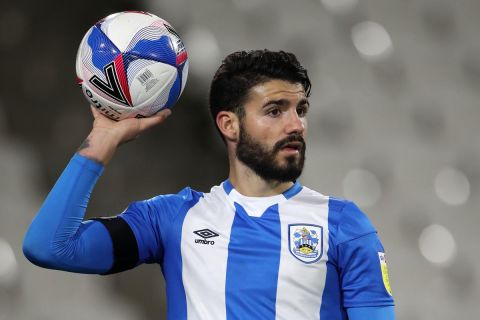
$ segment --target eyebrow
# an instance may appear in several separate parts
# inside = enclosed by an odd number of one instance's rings
[[[276,100],[269,100],[261,107],[264,108],[271,104],[276,104],[281,106],[285,106],[289,104],[289,101],[286,99],[280,99]],[[311,106],[308,100],[309,99],[303,98],[298,102],[297,106],[304,105]]]

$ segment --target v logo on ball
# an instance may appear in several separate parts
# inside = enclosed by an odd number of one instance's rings
[[[110,97],[123,104],[131,106],[131,103],[129,95],[128,88],[126,88],[126,95],[120,83],[115,66],[115,61],[113,61],[106,65],[103,69],[107,82],[104,81],[96,75],[90,78],[89,82],[104,93]]]

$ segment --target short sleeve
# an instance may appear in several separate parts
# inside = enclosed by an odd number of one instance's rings
[[[129,226],[133,233],[136,241],[138,252],[138,260],[137,264],[146,263],[155,263],[162,254],[163,249],[161,241],[160,228],[161,224],[159,216],[147,199],[144,201],[132,202],[123,213],[119,215]]]
[[[135,236],[138,248],[138,264],[145,263],[161,263],[163,258],[164,244],[173,223],[180,209],[192,201],[194,191],[189,188],[185,188],[177,194],[161,195],[148,200],[140,201],[131,203],[127,208],[119,217],[126,221]]]
[[[345,308],[358,307],[385,306],[394,305],[393,298],[389,292],[390,288],[388,280],[388,274],[386,267],[384,249],[376,233],[371,233],[360,237],[340,244],[338,248],[341,287],[342,289]]]
[[[345,308],[358,307],[387,306],[393,305],[393,299],[390,293],[384,250],[383,246],[374,227],[368,218],[353,202],[347,201],[342,201],[341,209],[337,211],[335,237],[333,243],[336,247],[335,254],[335,258],[340,278],[340,284],[343,295],[343,304]]]
[[[349,241],[367,234],[376,232],[376,230],[368,218],[353,202],[349,201],[344,201],[340,211],[338,215],[338,220],[337,233],[335,239],[336,243],[339,244]]]

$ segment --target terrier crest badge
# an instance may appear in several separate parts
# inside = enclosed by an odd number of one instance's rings
[[[313,263],[319,260],[323,254],[323,227],[317,225],[307,224],[291,224],[288,226],[289,242],[289,250],[292,255],[299,260],[305,263]]]

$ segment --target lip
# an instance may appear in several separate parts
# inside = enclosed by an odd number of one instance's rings
[[[299,154],[303,146],[303,143],[298,141],[294,141],[286,144],[280,149],[283,153],[284,152],[291,154]]]
[[[280,152],[281,152],[288,155],[299,155],[300,153],[301,152],[297,149],[291,148],[285,147],[287,148],[282,148]]]
[[[284,149],[293,149],[299,151],[303,147],[303,143],[299,141],[293,141],[286,144],[281,148]]]

